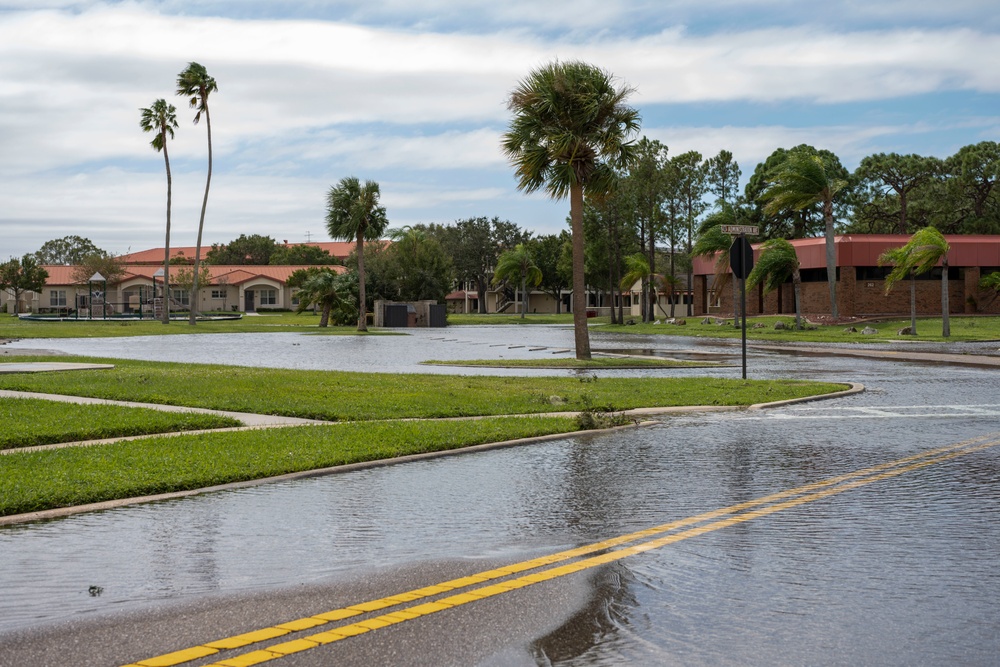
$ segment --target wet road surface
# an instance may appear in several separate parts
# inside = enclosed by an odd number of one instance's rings
[[[119,664],[387,596],[678,521],[966,441],[988,444],[1000,437],[1000,406],[996,370],[754,352],[750,375],[861,381],[869,389],[862,395],[756,413],[695,414],[667,418],[655,426],[229,492],[74,517],[0,530],[0,550],[7,564],[0,576],[0,664],[47,664],[42,656],[74,649],[78,664]],[[1000,545],[1000,445],[977,450],[576,572],[276,660],[273,664],[539,664],[544,665],[699,664],[941,664],[992,665],[1000,651],[1000,574],[996,566]],[[642,345],[727,352],[700,342],[654,339]],[[594,337],[595,347],[618,347],[635,341]],[[284,637],[245,648],[243,653],[289,640]],[[558,335],[539,331],[540,342],[558,344]],[[209,664],[230,654],[184,663]]]

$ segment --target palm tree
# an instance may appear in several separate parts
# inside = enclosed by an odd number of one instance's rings
[[[208,166],[205,190],[200,215],[193,269],[194,280],[192,288],[189,324],[196,325],[200,256],[204,222],[212,173],[212,141],[210,115],[208,102],[210,93],[218,91],[217,83],[214,78],[209,76],[205,67],[192,61],[178,76],[176,94],[189,99],[189,107],[197,109],[194,119],[194,124],[198,123],[203,113],[206,121],[208,145]]]
[[[787,158],[773,175],[771,185],[760,195],[765,202],[764,211],[769,216],[785,210],[800,210],[822,202],[825,228],[827,274],[832,318],[837,319],[839,315],[836,293],[835,233],[833,215],[833,200],[847,185],[847,181],[835,177],[820,155],[794,150],[789,152]]]
[[[752,288],[763,281],[764,287],[764,294],[770,293],[791,278],[794,292],[795,322],[796,329],[801,329],[801,315],[800,292],[801,279],[797,255],[793,246],[786,239],[776,238],[766,241],[761,247],[760,256],[751,272],[747,278],[747,286]]]
[[[904,255],[902,246],[885,250],[879,257],[877,262],[880,267],[889,264],[896,266],[905,263],[906,259]],[[911,316],[910,335],[918,336],[916,318],[916,275],[912,268],[909,270],[910,284],[910,312]],[[897,280],[893,279],[891,283],[887,276],[886,281],[886,292],[888,292]]]
[[[673,277],[667,277],[652,271],[647,257],[641,253],[637,253],[625,258],[626,274],[622,277],[620,285],[622,290],[629,290],[637,282],[649,285],[648,306],[642,308],[644,320],[648,311],[655,314],[654,306],[659,307],[662,313],[667,314],[659,304],[657,282],[662,287],[670,286],[672,288],[679,282]]]
[[[148,108],[140,109],[141,113],[140,126],[144,132],[156,131],[156,133],[150,144],[158,152],[162,151],[165,162],[167,182],[166,232],[164,266],[164,290],[162,316],[163,324],[169,324],[169,273],[172,185],[172,178],[167,147],[167,137],[174,138],[174,130],[179,126],[176,117],[176,108],[161,98],[157,100]]]
[[[358,331],[367,331],[366,319],[367,313],[365,288],[364,245],[365,240],[375,241],[381,238],[388,225],[385,208],[379,204],[380,190],[377,182],[369,180],[362,186],[358,178],[351,176],[341,179],[337,185],[330,188],[327,198],[327,210],[326,219],[328,234],[335,240],[356,241],[356,252],[358,264],[359,306]]]
[[[940,262],[942,266],[941,299],[942,305],[942,337],[950,337],[950,324],[948,278],[948,261],[947,257],[950,247],[943,235],[936,228],[929,226],[916,232],[907,243],[890,256],[896,266],[885,280],[887,294],[898,280],[911,273],[918,275],[929,271]]]
[[[528,193],[544,188],[553,199],[562,199],[569,195],[573,262],[572,269],[572,295],[576,357],[583,360],[592,358],[587,328],[584,267],[583,196],[606,194],[615,180],[614,169],[625,170],[634,160],[634,144],[628,139],[639,129],[639,113],[624,103],[634,89],[626,86],[618,88],[610,74],[586,63],[556,61],[533,71],[519,83],[508,99],[507,107],[515,114],[502,141],[503,151],[515,168],[519,189]]]
[[[736,213],[732,205],[723,202],[720,210],[713,213],[704,220],[699,228],[697,239],[692,248],[692,257],[710,257],[715,256],[716,261],[715,265],[714,286],[717,291],[724,289],[726,284],[732,277],[730,270],[730,252],[733,242],[733,237],[722,232],[720,225],[725,224],[736,224]],[[732,280],[734,327],[739,329],[739,292],[737,280]]]
[[[320,306],[321,312],[319,327],[327,327],[329,322],[330,314],[333,309],[354,309],[354,299],[351,293],[351,280],[347,274],[339,275],[328,269],[323,269],[305,280],[296,294],[299,300],[297,312],[302,312],[314,305]]]
[[[515,280],[519,282],[522,296],[521,311],[521,318],[524,319],[529,303],[529,293],[527,289],[528,285],[537,286],[542,280],[542,272],[535,263],[531,253],[525,245],[521,243],[516,245],[514,249],[503,252],[500,256],[494,274],[493,283],[497,284],[505,280],[511,281]]]

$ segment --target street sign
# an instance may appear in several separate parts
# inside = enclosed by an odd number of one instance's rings
[[[730,266],[735,277],[739,279],[744,280],[748,277],[753,268],[754,262],[753,257],[753,253],[751,245],[742,235],[734,239],[730,249]]]
[[[720,225],[720,229],[722,233],[732,235],[748,235],[755,236],[759,234],[759,226],[743,225]]]

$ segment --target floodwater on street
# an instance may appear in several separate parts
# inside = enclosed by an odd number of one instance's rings
[[[511,562],[647,528],[985,435],[1000,443],[1000,401],[997,370],[751,351],[748,375],[862,382],[865,394],[756,412],[698,413],[664,418],[653,426],[608,433],[584,434],[548,442],[140,505],[1,529],[0,634],[120,610],[229,594],[353,580],[375,570],[460,558]],[[590,602],[561,627],[524,648],[525,656],[538,665],[935,664],[992,665],[1000,654],[999,569],[1000,444],[627,558],[602,568],[591,584]],[[269,354],[297,369],[326,345],[325,368],[375,371],[392,348],[400,353],[390,370],[443,372],[415,364],[422,359],[484,358],[489,354],[538,355],[509,345],[572,346],[571,329],[461,328],[413,337],[334,337],[265,334],[235,341],[218,334],[198,338],[213,362],[243,363]],[[738,365],[739,347],[691,339],[609,336],[593,333],[594,349],[653,349],[663,353],[712,353]],[[25,341],[30,346],[111,357],[133,356],[120,339]],[[137,358],[174,360],[167,348],[192,352],[173,336],[129,341]],[[670,370],[668,374],[739,376],[739,368]]]

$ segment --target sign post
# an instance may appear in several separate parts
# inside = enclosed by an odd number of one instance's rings
[[[738,234],[730,247],[730,265],[735,278],[740,279],[741,293],[741,309],[742,324],[741,328],[742,348],[742,378],[747,380],[746,343],[746,279],[752,270],[754,262],[752,247],[746,239],[746,234],[756,235],[759,231],[758,227],[743,225],[720,225],[721,232],[729,234]]]

